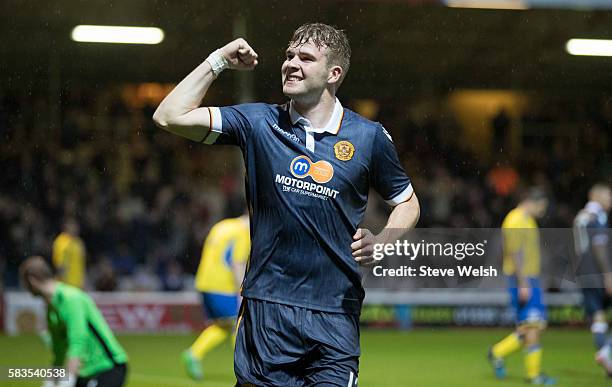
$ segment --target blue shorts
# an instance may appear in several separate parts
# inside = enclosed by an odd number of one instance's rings
[[[214,293],[201,292],[203,308],[206,316],[205,317],[213,320],[220,319],[235,319],[238,314],[238,295],[230,295]]]
[[[517,325],[528,324],[545,324],[547,320],[547,310],[542,298],[543,293],[538,278],[529,277],[527,278],[531,291],[530,299],[524,303],[519,302],[519,294],[516,277],[509,277],[509,290],[512,308],[514,309]]]
[[[605,311],[610,305],[611,301],[604,288],[582,288],[583,299],[583,303],[586,315],[589,321],[592,322],[593,315],[597,312],[601,311]]]
[[[241,312],[238,322],[234,362],[234,368],[237,380],[237,386],[277,386],[282,387],[323,386],[356,387],[360,352],[359,337],[359,319],[357,315],[323,312],[305,308],[252,299],[245,298],[241,307]]]

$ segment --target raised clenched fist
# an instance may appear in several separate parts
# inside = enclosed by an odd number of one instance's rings
[[[230,69],[245,70],[253,70],[258,63],[258,55],[243,38],[238,38],[221,48],[221,52],[228,62]]]

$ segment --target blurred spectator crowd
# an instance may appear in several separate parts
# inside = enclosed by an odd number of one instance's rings
[[[61,103],[50,103],[46,96],[20,92],[0,94],[0,271],[5,287],[18,287],[17,267],[24,258],[34,253],[49,257],[52,242],[67,217],[77,219],[87,253],[87,288],[99,290],[180,290],[188,288],[199,261],[202,242],[211,226],[221,218],[240,215],[244,201],[242,160],[238,150],[226,147],[205,147],[159,130],[152,122],[153,104],[128,104],[116,88],[103,89],[72,89],[61,97]],[[522,186],[537,184],[548,190],[553,201],[548,214],[540,223],[545,227],[570,227],[576,211],[584,205],[588,188],[596,181],[609,181],[612,164],[609,137],[612,132],[612,104],[603,100],[593,104],[561,103],[513,120],[502,111],[492,119],[491,151],[485,155],[474,151],[462,138],[462,129],[451,114],[423,114],[416,121],[395,101],[385,101],[377,117],[392,134],[401,160],[412,179],[421,204],[420,227],[498,227],[503,217],[516,203],[517,194]],[[365,224],[375,229],[383,226],[389,210],[375,194],[368,208]],[[522,131],[519,144],[510,146],[507,133],[518,126]],[[345,106],[354,108],[350,101],[343,102]]]

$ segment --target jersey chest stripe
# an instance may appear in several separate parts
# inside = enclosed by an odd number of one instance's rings
[[[112,362],[116,367],[117,363],[114,358],[112,353],[106,342],[98,331],[90,321],[87,322],[87,323],[90,330],[94,336],[98,341],[102,347],[105,353],[111,362]]]

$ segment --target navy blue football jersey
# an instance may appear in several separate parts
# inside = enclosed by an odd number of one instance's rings
[[[325,128],[313,128],[308,120],[297,113],[291,104],[275,105],[258,103],[208,109],[211,117],[211,129],[202,142],[209,144],[232,144],[241,147],[246,168],[246,184],[247,198],[251,212],[251,253],[242,289],[243,297],[258,299],[330,312],[359,313],[364,295],[359,266],[352,256],[351,244],[353,236],[364,215],[371,186],[392,206],[410,199],[413,192],[411,182],[401,166],[390,136],[382,126],[346,109],[336,100],[334,112]]]
[[[574,244],[578,260],[577,273],[582,287],[591,288],[596,288],[603,287],[603,282],[601,278],[601,270],[594,254],[593,247],[596,245],[608,248],[608,225],[607,214],[603,208],[597,202],[589,202],[577,215],[574,221]]]

